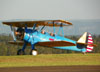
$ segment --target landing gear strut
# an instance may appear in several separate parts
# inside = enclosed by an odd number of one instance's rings
[[[25,55],[25,52],[24,51],[26,47],[27,43],[28,42],[24,42],[23,48],[18,50],[17,53],[17,55]]]

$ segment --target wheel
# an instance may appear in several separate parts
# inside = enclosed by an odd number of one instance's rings
[[[17,55],[25,55],[25,52],[21,49],[20,48],[17,52]]]
[[[31,53],[30,54],[34,56],[36,56],[38,54],[37,50],[31,50]]]

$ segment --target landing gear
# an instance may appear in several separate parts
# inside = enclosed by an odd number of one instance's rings
[[[34,56],[36,56],[38,53],[36,49],[32,50],[31,50],[30,54]]]
[[[21,49],[20,48],[17,52],[17,55],[25,55],[25,52]]]
[[[17,53],[17,55],[25,55],[25,52],[24,51],[26,47],[27,43],[28,42],[24,42],[23,48],[18,50]],[[34,44],[31,44],[32,49],[30,53],[31,55],[36,56],[38,53],[34,46]]]
[[[18,50],[17,53],[17,55],[25,55],[25,52],[24,51],[26,47],[27,43],[28,42],[24,42],[23,48]]]

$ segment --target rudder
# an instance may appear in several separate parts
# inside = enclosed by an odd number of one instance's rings
[[[93,40],[91,35],[92,34],[88,33],[87,40],[88,46],[87,44],[86,52],[89,52],[93,51],[93,47],[92,43],[93,45]]]

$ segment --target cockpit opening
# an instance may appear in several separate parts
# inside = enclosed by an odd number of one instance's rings
[[[23,40],[25,31],[26,30],[21,27],[18,27],[16,31],[15,29],[15,35],[18,40]]]

